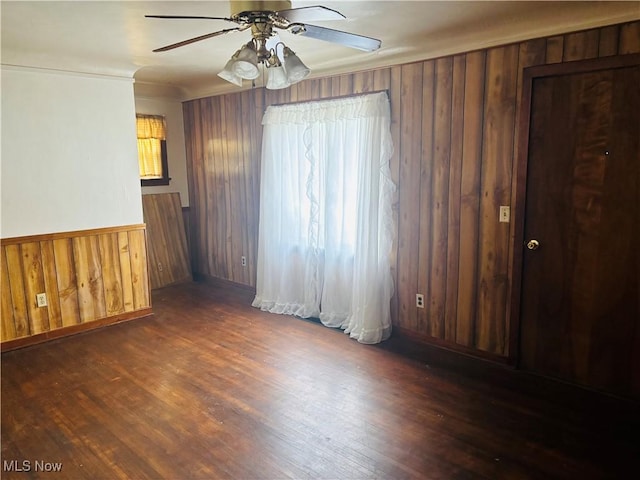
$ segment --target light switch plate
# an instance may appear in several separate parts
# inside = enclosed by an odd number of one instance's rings
[[[502,223],[509,223],[510,221],[510,207],[508,206],[500,206],[499,217],[499,222]]]

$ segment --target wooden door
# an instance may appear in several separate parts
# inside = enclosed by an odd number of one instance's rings
[[[640,69],[636,60],[629,65],[602,69],[589,69],[532,78],[528,149],[520,321],[520,366],[525,369],[619,395],[640,398],[640,198],[640,103],[639,99]],[[525,246],[531,239],[540,243],[537,249],[535,243]]]

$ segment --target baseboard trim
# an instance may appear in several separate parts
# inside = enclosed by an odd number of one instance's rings
[[[253,293],[254,295],[256,292],[256,288],[252,286],[235,282],[225,279],[217,277],[213,277],[208,275],[196,272],[193,272],[193,277],[194,281],[218,287],[226,287],[239,288]]]
[[[454,355],[483,360],[502,365],[513,365],[508,357],[448,342],[441,339],[424,335],[402,327],[393,326],[393,335],[398,340],[406,344],[410,343],[423,346],[441,352],[441,354],[450,356]]]
[[[89,322],[70,326],[15,339],[9,340],[0,344],[0,352],[5,352],[17,349],[31,346],[49,341],[70,336],[123,322],[144,318],[153,314],[151,306],[136,311],[123,313]]]

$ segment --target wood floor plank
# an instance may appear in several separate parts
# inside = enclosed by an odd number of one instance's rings
[[[414,352],[398,336],[378,346],[360,345],[341,332],[310,321],[265,313],[250,307],[253,293],[243,288],[186,283],[153,292],[154,316],[2,354],[2,462],[8,466],[39,460],[62,463],[62,478],[121,479],[206,479],[289,478],[299,479],[552,478],[614,478],[632,466],[640,443],[634,433],[640,424],[637,406],[610,399],[587,402],[584,395],[560,394],[542,379],[480,361],[452,364],[419,348]],[[1,478],[26,478],[24,472],[11,471],[6,465]],[[51,473],[31,470],[28,478],[57,478]]]

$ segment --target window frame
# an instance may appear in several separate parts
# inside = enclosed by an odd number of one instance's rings
[[[140,177],[141,187],[156,186],[166,186],[170,184],[171,178],[169,175],[168,162],[168,154],[166,142],[167,128],[166,116],[161,114],[141,113],[136,111],[136,122],[139,117],[148,117],[158,119],[162,119],[164,139],[160,139],[160,165],[162,176],[159,178],[144,178]],[[138,150],[138,163],[140,169],[140,153]]]
[[[160,140],[161,148],[161,158],[162,178],[144,179],[140,177],[141,186],[165,186],[170,184],[171,177],[169,177],[168,164],[168,157],[167,153],[166,140]]]

